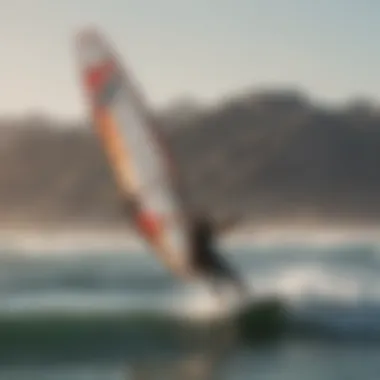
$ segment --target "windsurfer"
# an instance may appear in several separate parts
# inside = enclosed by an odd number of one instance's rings
[[[219,293],[220,285],[229,283],[233,285],[241,297],[247,294],[247,289],[241,278],[236,272],[224,259],[217,251],[215,241],[214,241],[216,234],[223,232],[232,225],[230,220],[223,223],[219,223],[213,222],[211,218],[204,215],[198,215],[192,218],[190,238],[192,246],[191,249],[191,264],[196,272],[208,278],[212,281],[215,290]]]
[[[220,287],[223,285],[231,284],[242,297],[247,294],[247,288],[240,277],[237,273],[222,256],[217,250],[215,240],[216,235],[225,232],[236,223],[236,218],[231,218],[222,222],[214,222],[211,217],[207,217],[206,214],[193,214],[190,218],[190,232],[189,236],[190,240],[190,261],[191,271],[211,281],[213,287],[216,292],[220,293]],[[147,230],[151,223],[143,217],[142,208],[139,200],[135,199],[125,203],[129,214],[137,221],[141,228]]]

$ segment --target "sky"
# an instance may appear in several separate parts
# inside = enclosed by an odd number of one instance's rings
[[[63,1],[43,0],[0,0],[0,115],[17,115],[30,112],[42,112],[63,117],[85,117],[83,96],[78,81],[74,44],[75,33],[81,28],[89,25],[96,26],[111,40],[142,85],[146,95],[153,107],[164,107],[183,95],[210,102],[250,89],[254,90],[266,87],[292,87],[307,91],[312,98],[339,103],[354,96],[365,96],[380,101],[380,51],[377,44],[380,34],[380,1],[372,0],[72,0]]]

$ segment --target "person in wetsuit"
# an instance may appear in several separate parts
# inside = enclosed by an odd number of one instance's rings
[[[230,227],[236,220],[228,220],[223,223],[214,223],[212,219],[203,214],[193,215],[190,218],[190,263],[192,271],[208,280],[210,280],[215,291],[219,293],[221,285],[231,285],[236,289],[240,296],[247,295],[247,288],[236,272],[224,259],[217,251],[216,247],[215,238],[216,234]],[[136,199],[125,203],[128,214],[138,217],[141,210],[141,206],[138,200]]]
[[[211,280],[215,290],[219,292],[220,285],[226,284],[230,284],[237,290],[240,295],[246,294],[247,290],[241,279],[235,271],[224,259],[217,251],[214,239],[216,234],[221,231],[222,227],[226,228],[226,225],[222,226],[212,222],[212,220],[204,215],[200,215],[192,219],[190,231],[191,253],[191,264],[194,270],[201,275]]]

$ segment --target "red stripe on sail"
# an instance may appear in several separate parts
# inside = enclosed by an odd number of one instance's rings
[[[157,237],[161,232],[162,230],[162,225],[160,224],[158,219],[152,214],[146,211],[140,211],[137,216],[137,222],[140,229],[146,234],[150,237],[153,238]]]
[[[95,67],[91,67],[86,70],[85,77],[86,84],[90,91],[95,93],[99,92],[114,71],[114,66],[113,62],[107,62]]]

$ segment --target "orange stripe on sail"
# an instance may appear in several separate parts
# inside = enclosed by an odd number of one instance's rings
[[[133,169],[127,149],[124,144],[116,126],[115,122],[111,114],[106,109],[98,110],[95,111],[95,120],[97,131],[106,149],[107,155],[110,162],[111,166],[115,173],[117,179],[123,191],[132,192],[137,192],[138,187],[137,184],[137,178],[134,170]]]

